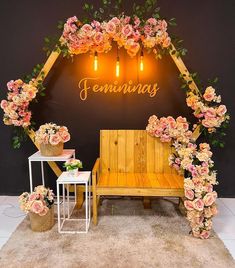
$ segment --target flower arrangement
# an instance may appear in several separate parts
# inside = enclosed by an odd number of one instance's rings
[[[64,167],[65,167],[67,171],[70,171],[84,167],[82,166],[82,162],[78,159],[74,159],[72,158],[68,160],[64,163]]]
[[[20,208],[25,212],[31,212],[39,215],[40,216],[45,216],[54,203],[54,195],[52,191],[53,190],[48,189],[41,185],[36,187],[35,187],[34,191],[31,193],[26,192],[22,193],[19,197]]]
[[[3,109],[4,113],[3,121],[7,125],[21,126],[24,128],[28,127],[31,123],[30,121],[31,119],[31,113],[29,110],[29,105],[31,101],[35,98],[38,91],[37,87],[34,86],[33,81],[31,81],[28,83],[23,82],[21,79],[17,79],[19,80],[12,80],[7,83],[8,92],[7,96],[7,100],[2,100],[1,103],[1,108]]]
[[[53,123],[47,123],[45,124],[40,126],[40,127],[36,132],[35,137],[35,141],[40,144],[46,144],[57,145],[60,143],[64,143],[70,140],[70,135],[68,131],[67,127],[63,126],[59,126]]]
[[[197,146],[193,138],[192,132],[188,130],[189,126],[185,118],[179,117],[176,120],[170,116],[166,118],[164,117],[159,119],[155,116],[151,116],[149,119],[149,123],[146,129],[149,134],[159,138],[163,142],[171,142],[175,149],[175,153],[169,156],[169,164],[174,168],[180,172],[184,171],[185,178],[184,181],[185,195],[186,199],[184,203],[185,207],[187,210],[187,217],[190,222],[193,235],[200,238],[205,239],[209,237],[212,226],[212,217],[217,214],[217,209],[215,203],[217,193],[213,189],[213,185],[217,185],[216,173],[213,169],[214,162],[211,159],[212,155],[209,144],[205,143],[201,143]]]
[[[198,118],[199,122],[203,127],[207,128],[209,133],[211,133],[215,132],[217,128],[221,127],[222,123],[229,120],[229,116],[227,113],[227,109],[225,105],[218,105],[221,101],[221,95],[217,96],[215,92],[215,90],[212,86],[208,86],[210,87],[207,87],[203,95],[196,94],[192,92],[188,92],[186,102],[187,100],[187,105],[193,109],[195,113],[193,113],[196,118]]]
[[[90,52],[96,52],[100,53],[107,52],[112,48],[112,41],[117,42],[119,48],[124,47],[129,55],[133,57],[137,54],[141,47],[149,49],[156,48],[152,51],[156,54],[158,45],[162,48],[167,48],[171,45],[171,40],[167,32],[167,23],[165,20],[161,20],[154,18],[150,18],[144,22],[140,20],[137,16],[131,17],[123,14],[119,17],[114,17],[107,21],[100,22],[96,20],[93,21],[89,24],[83,24],[78,20],[76,16],[69,18],[64,25],[64,29],[62,37],[60,40],[61,45],[67,47],[70,54],[78,54]]]

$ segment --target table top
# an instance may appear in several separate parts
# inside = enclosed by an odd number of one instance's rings
[[[79,171],[77,176],[71,176],[68,171],[64,172],[58,177],[57,182],[57,183],[62,184],[72,184],[81,183],[85,183],[89,181],[91,175],[91,171]]]
[[[58,156],[42,156],[40,152],[41,151],[38,151],[32,155],[28,158],[31,161],[65,161],[72,157],[75,153],[75,149],[64,149],[62,154]]]

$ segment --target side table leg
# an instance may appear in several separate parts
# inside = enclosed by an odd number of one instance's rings
[[[68,184],[66,188],[67,188],[67,216],[69,220],[70,217],[70,188],[69,190],[70,185]]]
[[[32,167],[30,159],[28,162],[29,166],[29,171],[30,185],[30,192],[34,191],[33,190],[32,176]]]
[[[60,199],[59,201],[60,198],[59,185],[57,182],[57,207],[58,221],[58,231],[60,234],[61,229],[60,214]]]
[[[42,183],[44,187],[45,185],[44,172],[43,160],[42,162],[41,160],[41,169],[42,179]]]
[[[64,184],[62,184],[63,190],[63,218],[65,221],[65,189]]]

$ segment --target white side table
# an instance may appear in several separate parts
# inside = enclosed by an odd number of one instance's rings
[[[41,154],[39,150],[28,158],[29,168],[30,189],[31,193],[33,190],[32,171],[32,162],[41,162],[41,169],[42,179],[42,183],[45,187],[44,169],[43,162],[51,161],[58,162],[64,162],[71,158],[71,157],[75,158],[75,149],[64,149],[62,154],[58,156],[51,156],[53,157],[43,156]]]
[[[91,215],[91,200],[90,202],[91,196],[90,192],[91,180],[91,171],[80,171],[77,176],[71,176],[68,171],[62,173],[57,180],[57,202],[58,224],[58,233],[70,233],[72,234],[77,233],[87,233],[89,228]],[[80,184],[85,184],[85,219],[77,218],[72,218],[72,214],[74,209],[76,205],[77,195],[76,186]],[[70,221],[77,222],[81,221],[85,221],[85,231],[77,230],[63,230],[65,223]],[[71,192],[67,191],[67,199],[65,193],[65,185],[68,188],[70,184],[74,185],[75,192],[75,197],[74,202],[71,202],[70,197],[70,193]],[[62,185],[62,195],[63,201],[60,205],[60,185]],[[61,218],[61,208],[63,213]],[[72,205],[71,207],[71,203],[73,203]]]

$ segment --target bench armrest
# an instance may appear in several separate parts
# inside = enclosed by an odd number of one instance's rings
[[[99,176],[100,162],[100,158],[97,158],[97,159],[93,167],[92,172],[92,182],[93,186],[96,186],[98,179],[99,181]]]

